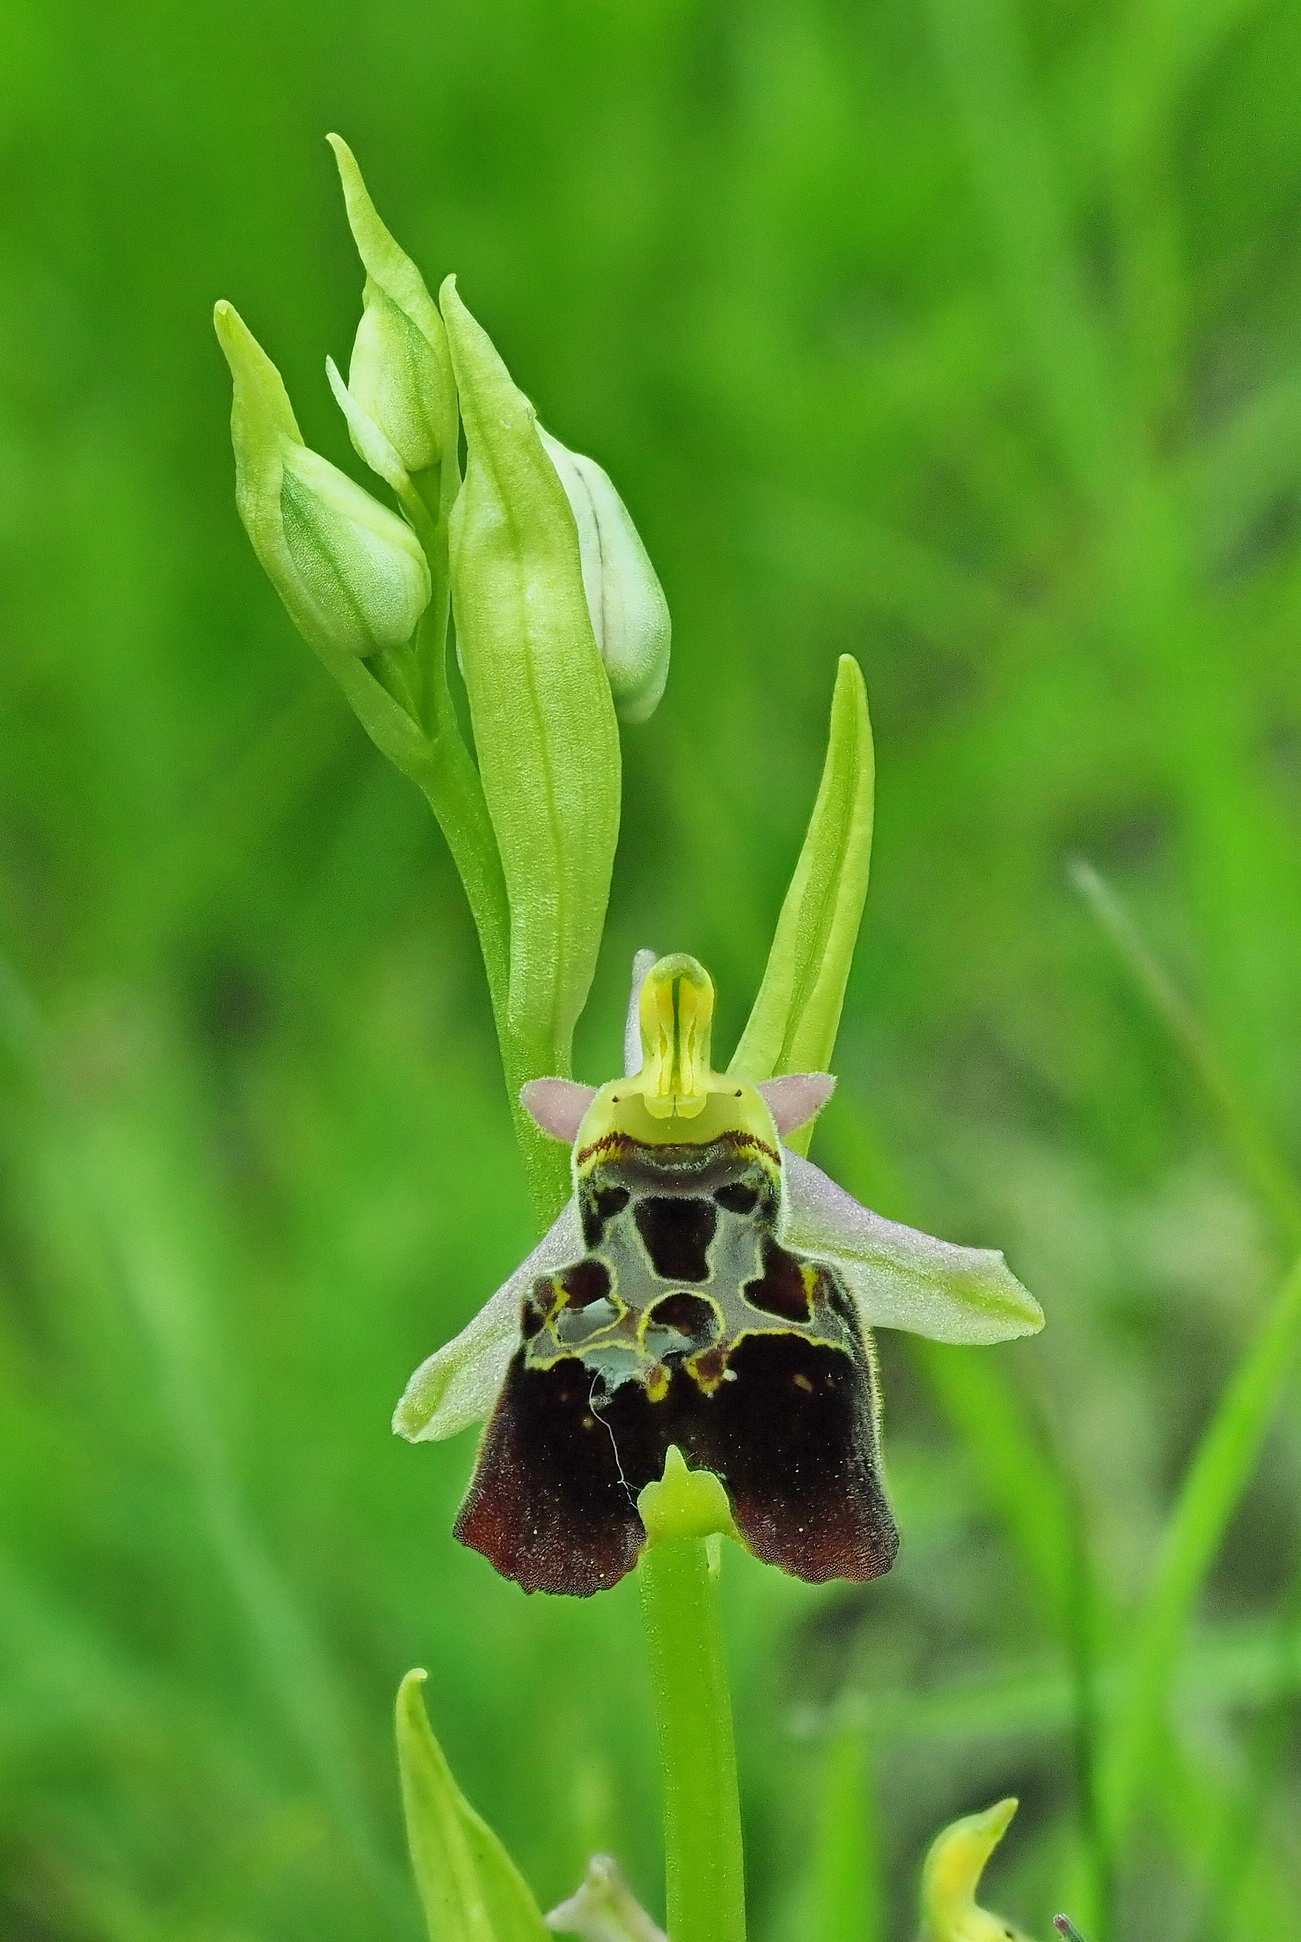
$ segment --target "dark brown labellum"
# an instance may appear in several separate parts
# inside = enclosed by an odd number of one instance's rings
[[[891,1568],[898,1539],[879,1478],[875,1372],[850,1299],[831,1267],[781,1246],[775,1234],[779,1191],[775,1154],[742,1134],[708,1144],[648,1147],[622,1137],[603,1141],[581,1180],[580,1205],[587,1255],[534,1286],[522,1307],[522,1339],[484,1436],[456,1534],[526,1589],[584,1595],[612,1585],[634,1565],[646,1536],[636,1506],[639,1490],[661,1476],[670,1444],[724,1481],[738,1530],[755,1554],[808,1581],[870,1579]]]

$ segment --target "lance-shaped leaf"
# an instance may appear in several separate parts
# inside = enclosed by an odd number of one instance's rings
[[[399,1688],[396,1713],[397,1742],[410,1855],[431,1942],[549,1942],[549,1932],[531,1892],[500,1841],[462,1796],[428,1722],[421,1693],[425,1672],[412,1671]]]
[[[575,520],[554,465],[543,448],[532,407],[516,387],[492,343],[461,302],[450,278],[440,296],[469,448],[466,477],[452,517],[453,608],[480,770],[505,874],[510,910],[509,1026],[517,1046],[516,1081],[568,1073],[572,1030],[589,992],[604,921],[619,820],[620,752],[613,705],[586,603]]]
[[[832,707],[828,748],[819,790],[801,854],[782,908],[762,984],[729,1071],[754,1081],[792,1072],[824,1072],[829,1069],[868,884],[874,803],[874,756],[865,687],[856,661],[845,655],[840,660]],[[793,1148],[806,1153],[812,1127],[792,1137]]]

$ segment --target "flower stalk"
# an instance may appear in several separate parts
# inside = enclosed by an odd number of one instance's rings
[[[720,1533],[732,1524],[719,1480],[705,1472],[689,1472],[679,1453],[671,1449],[663,1481],[643,1489],[638,1507],[650,1537],[638,1570],[663,1778],[667,1924],[671,1942],[743,1942],[746,1934],[742,1837],[732,1716],[719,1603]]]

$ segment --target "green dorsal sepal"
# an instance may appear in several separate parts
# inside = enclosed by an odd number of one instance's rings
[[[643,983],[640,1006],[643,1064],[636,1083],[652,1116],[694,1118],[703,1111],[711,1086],[711,1033],[714,1004],[713,982],[699,961],[684,953],[658,959]]]

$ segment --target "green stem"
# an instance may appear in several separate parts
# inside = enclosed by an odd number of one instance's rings
[[[668,1935],[671,1942],[745,1942],[745,1919],[742,1841],[730,1697],[725,1668],[716,1565],[711,1567],[708,1538],[672,1538],[648,1546],[639,1569],[663,1775]]]
[[[504,1037],[509,960],[509,919],[504,882],[497,847],[477,771],[458,730],[454,727],[430,745],[431,755],[415,777],[442,830],[465,889],[481,947],[499,1036]]]

